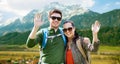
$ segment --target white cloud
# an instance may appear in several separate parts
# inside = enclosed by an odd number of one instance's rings
[[[120,2],[117,2],[114,4],[119,5],[120,5]]]
[[[0,0],[0,4],[6,4],[7,2],[7,0]]]
[[[23,16],[30,12],[31,10],[36,9],[40,9],[49,4],[52,2],[57,2],[67,5],[77,5],[75,4],[80,5],[85,8],[89,8],[93,6],[95,2],[93,1],[95,0],[0,0],[0,12],[3,11],[8,12],[14,14],[15,14],[19,17]]]
[[[44,0],[0,0],[1,1],[0,6],[1,9],[0,10],[4,10],[16,13],[17,14],[22,16],[25,15],[25,14],[33,9],[40,9],[46,5],[52,2],[57,2],[62,3],[68,5],[73,5],[78,4],[82,6],[83,7],[92,7],[94,5],[94,1],[92,0],[68,0],[70,1],[66,0],[62,1],[64,0],[48,0],[50,1]]]
[[[46,5],[52,2],[57,2],[65,4],[70,5],[78,4],[84,7],[92,7],[94,5],[94,1],[92,0],[68,0],[70,1],[66,0],[48,0],[50,1],[46,0],[7,0],[10,6],[14,8],[15,9],[23,10],[24,9],[28,10],[35,9],[40,9]]]
[[[92,7],[95,3],[95,1],[91,0],[82,0],[82,6],[85,7]]]
[[[19,16],[21,16],[26,15],[24,14],[28,11],[24,9],[22,10],[16,9],[11,6],[8,2],[7,0],[1,0],[0,3],[0,11],[4,11],[14,13],[18,15]]]

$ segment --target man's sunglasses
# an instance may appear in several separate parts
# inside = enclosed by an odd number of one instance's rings
[[[72,31],[73,28],[71,27],[67,28],[65,28],[64,27],[63,32],[67,32],[67,30],[70,31]]]
[[[56,20],[60,21],[61,19],[61,17],[50,16],[52,17],[49,17],[53,19],[52,20],[58,19]]]

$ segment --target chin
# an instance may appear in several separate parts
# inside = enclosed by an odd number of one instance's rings
[[[70,38],[72,37],[68,35],[67,37]]]
[[[53,27],[57,28],[60,26],[56,25]]]

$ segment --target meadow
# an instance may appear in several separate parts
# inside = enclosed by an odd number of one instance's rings
[[[38,62],[39,58],[39,51],[38,46],[37,46],[33,48],[26,48],[26,47],[25,45],[17,46],[19,45],[8,46],[10,45],[6,45],[4,46],[0,46],[1,50],[0,48],[0,64],[34,64]],[[99,51],[96,53],[91,53],[91,64],[120,64],[120,46],[104,46],[106,45],[102,46],[104,45],[100,46]]]

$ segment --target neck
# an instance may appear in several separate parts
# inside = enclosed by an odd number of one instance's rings
[[[68,38],[68,42],[72,42],[72,41],[74,37],[73,35],[72,37],[70,37]]]
[[[53,29],[55,30],[55,33],[58,29],[58,27],[56,28],[51,26],[48,28]]]

